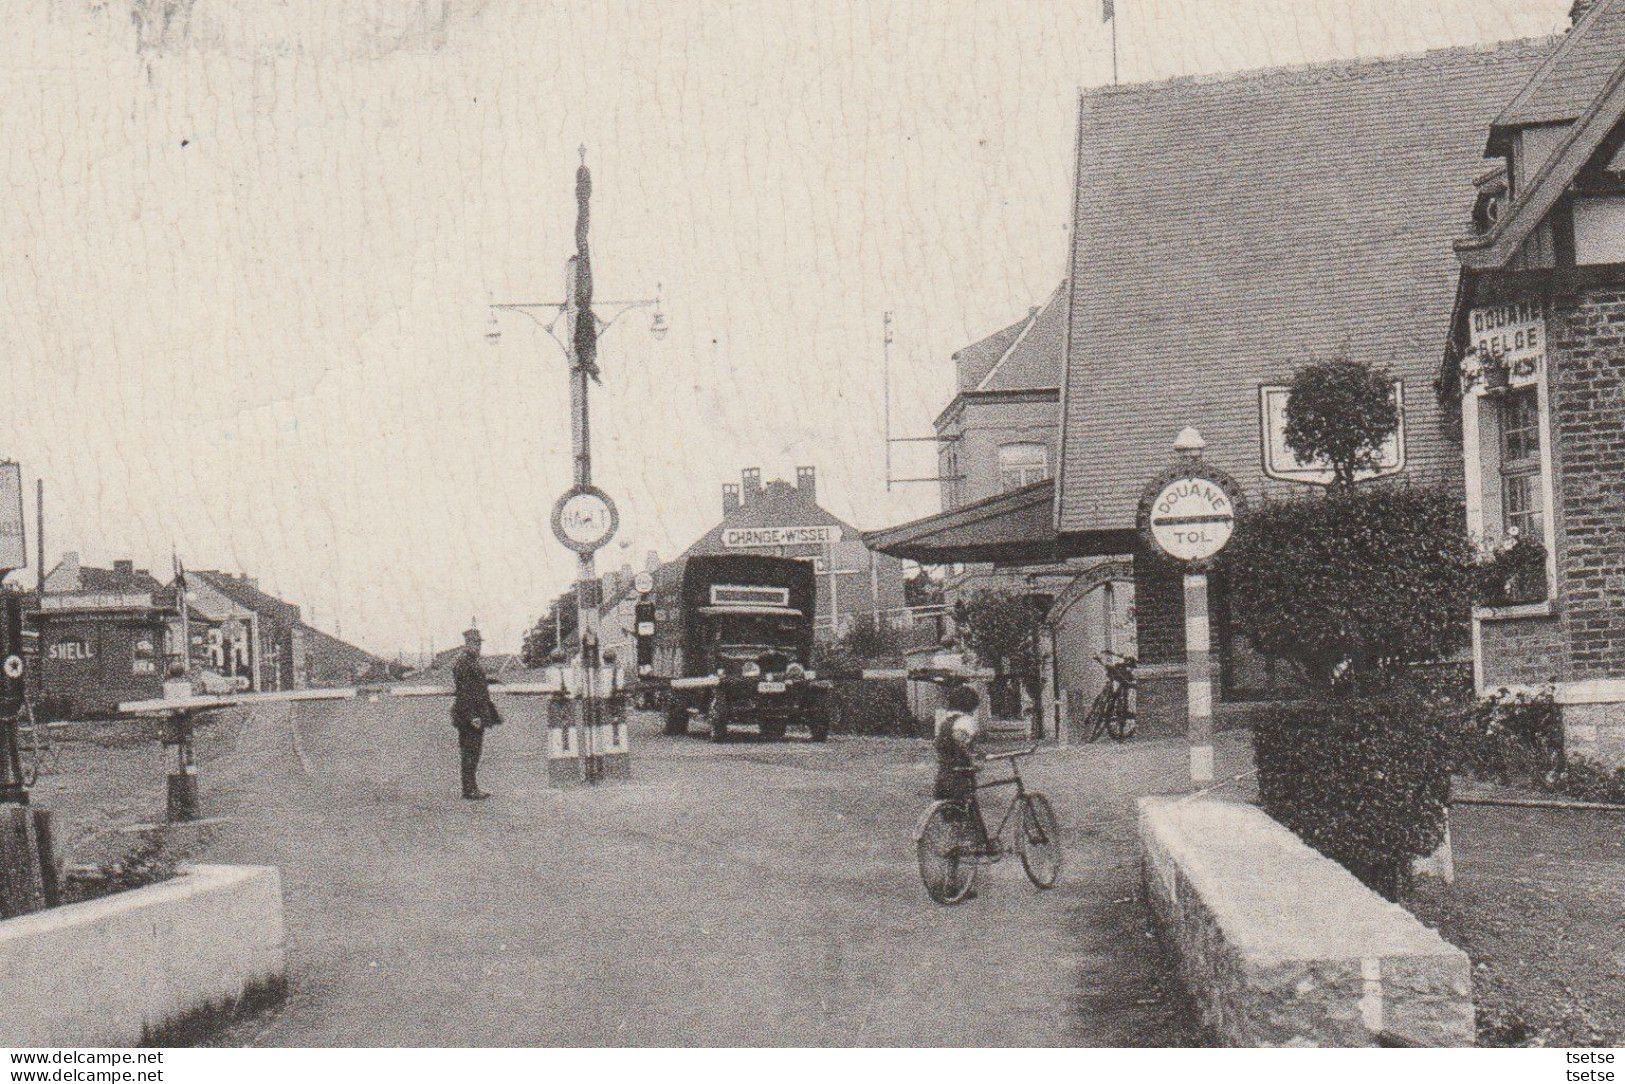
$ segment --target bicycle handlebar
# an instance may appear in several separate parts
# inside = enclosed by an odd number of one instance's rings
[[[984,756],[983,761],[1011,760],[1030,755],[1036,752],[1039,747],[1036,743],[1025,749],[992,754]]]
[[[1095,657],[1097,662],[1106,667],[1117,665],[1126,665],[1132,668],[1137,665],[1137,658],[1103,650],[1097,653]]]

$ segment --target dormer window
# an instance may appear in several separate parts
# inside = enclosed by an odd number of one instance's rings
[[[1508,197],[1507,168],[1503,163],[1476,180],[1477,192],[1471,222],[1473,233],[1482,234],[1490,232],[1496,225]]]

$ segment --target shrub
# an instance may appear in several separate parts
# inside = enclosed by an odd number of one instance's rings
[[[1455,736],[1455,770],[1468,777],[1529,788],[1582,801],[1625,803],[1625,769],[1612,770],[1565,754],[1561,716],[1549,688],[1533,694],[1502,689],[1481,699],[1460,715]]]
[[[1284,442],[1302,461],[1326,463],[1333,471],[1335,487],[1352,488],[1360,473],[1372,471],[1378,466],[1382,446],[1397,430],[1399,416],[1391,372],[1347,359],[1337,358],[1300,367],[1294,374],[1285,411]]]
[[[914,737],[919,727],[908,711],[906,687],[903,679],[866,680],[836,680],[832,693],[835,720],[831,730],[838,733],[892,737]]]
[[[1311,684],[1326,690],[1340,680],[1405,665],[1445,658],[1468,642],[1472,553],[1460,498],[1444,488],[1375,485],[1262,504],[1244,515],[1220,560],[1230,585],[1230,608],[1234,624],[1259,654],[1293,663]]]
[[[1449,716],[1438,704],[1409,690],[1391,690],[1378,697],[1343,697],[1304,703],[1271,705],[1261,712],[1253,734],[1261,802],[1265,810],[1315,849],[1343,865],[1370,888],[1395,901],[1409,888],[1411,860],[1436,850],[1443,837],[1450,782]]]

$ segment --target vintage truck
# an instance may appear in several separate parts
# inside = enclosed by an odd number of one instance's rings
[[[823,742],[829,733],[833,700],[829,681],[820,681],[812,668],[816,598],[815,571],[810,561],[759,555],[696,555],[663,566],[655,576],[653,657],[640,679],[644,686],[658,690],[667,734],[683,735],[694,722],[708,728],[713,741],[725,741],[731,730],[754,725],[764,738],[781,739],[791,726],[805,727],[813,741]]]

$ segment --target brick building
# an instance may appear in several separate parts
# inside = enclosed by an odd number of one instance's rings
[[[1483,134],[1497,112],[1552,54],[1556,38],[1410,55],[1091,89],[1080,95],[1073,226],[1067,283],[1056,477],[870,537],[892,553],[939,565],[970,558],[1026,567],[1085,557],[1103,558],[1059,594],[1050,622],[1059,628],[1056,670],[1059,699],[1074,711],[1093,697],[1104,677],[1061,640],[1136,654],[1142,661],[1142,723],[1184,719],[1183,598],[1178,573],[1146,558],[1136,534],[1137,503],[1145,483],[1170,462],[1179,430],[1195,425],[1207,440],[1206,460],[1235,478],[1250,498],[1292,494],[1328,478],[1322,465],[1296,461],[1282,441],[1285,387],[1295,366],[1337,354],[1393,370],[1403,427],[1383,459],[1382,474],[1460,485],[1461,450],[1436,400],[1437,342],[1449,323],[1457,276],[1449,245],[1461,230],[1461,194],[1482,168]],[[1227,587],[1216,578],[1212,596],[1218,706],[1287,693],[1285,677],[1252,654],[1227,620]]]
[[[1625,768],[1625,150],[1625,0],[1577,3],[1575,27],[1486,127],[1484,154],[1494,166],[1480,175],[1471,232],[1454,245],[1462,267],[1441,385],[1460,411],[1469,528],[1489,544],[1512,534],[1539,540],[1546,549],[1544,575],[1531,577],[1500,605],[1477,607],[1473,616],[1475,681],[1480,689],[1553,685],[1562,714],[1569,753]]]
[[[46,577],[36,610],[29,615],[29,624],[38,632],[38,683],[34,690],[35,701],[48,714],[63,717],[106,714],[115,711],[119,702],[159,696],[170,659],[178,658],[179,646],[167,641],[168,620],[178,612],[174,593],[144,569],[136,569],[129,560],[115,561],[111,570],[80,565],[78,553],[68,553]]]
[[[215,570],[186,570],[189,603],[203,619],[204,630],[192,630],[194,670],[232,664],[230,658],[222,659],[209,632],[228,620],[233,620],[241,630],[230,650],[247,656],[254,688],[271,691],[301,687],[303,665],[296,651],[295,630],[302,625],[300,607],[262,591],[256,577]]]
[[[817,619],[821,637],[829,635],[834,624],[844,629],[855,614],[897,615],[905,608],[902,561],[871,549],[857,530],[817,504],[815,467],[798,467],[794,486],[779,479],[763,485],[760,469],[744,469],[740,484],[723,484],[723,519],[687,549],[683,556],[726,553],[791,556],[812,562],[817,570]]]

